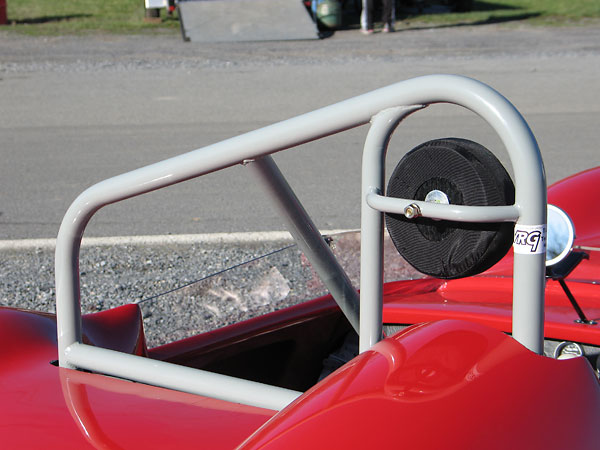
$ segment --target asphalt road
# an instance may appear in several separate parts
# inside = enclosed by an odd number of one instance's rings
[[[55,238],[64,212],[79,193],[97,181],[410,77],[432,73],[457,73],[485,81],[509,98],[527,119],[542,149],[549,183],[583,169],[600,164],[600,152],[597,147],[600,119],[600,27],[532,29],[507,24],[429,29],[399,27],[399,33],[363,36],[355,30],[340,32],[329,40],[201,45],[182,42],[178,37],[166,36],[27,38],[0,32],[0,239]],[[85,236],[113,236],[281,230],[285,228],[247,169],[240,166],[101,209],[89,225]],[[275,158],[321,229],[356,228],[359,223],[359,169],[366,126],[280,154]],[[507,162],[498,140],[481,120],[453,106],[435,106],[408,119],[397,131],[391,144],[390,168],[402,153],[431,138],[450,136],[468,137],[500,152],[501,159]]]

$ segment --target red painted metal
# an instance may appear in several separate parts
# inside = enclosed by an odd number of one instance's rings
[[[539,356],[527,350],[511,338],[502,333],[472,322],[446,320],[413,327],[379,343],[309,391],[266,424],[243,445],[242,449],[383,448],[392,447],[430,449],[451,448],[455,449],[474,448],[498,449],[517,448],[563,449],[567,448],[596,449],[598,440],[596,427],[600,420],[600,387],[588,363],[581,358],[559,361]]]
[[[600,166],[571,176],[560,181],[549,187],[548,194],[548,201],[565,210],[575,224],[577,237],[584,240],[595,238],[600,242],[600,209],[595,206],[591,200],[600,190]]]
[[[274,414],[272,411],[231,403],[94,374],[56,367],[50,362],[57,358],[56,337],[56,325],[53,316],[0,308],[0,368],[0,421],[2,429],[1,448],[176,448],[195,447],[232,449]],[[86,337],[94,343],[119,341],[118,336],[132,338],[131,327],[124,318],[138,312],[136,305],[125,308],[107,311],[95,317],[95,338]],[[106,333],[98,333],[101,321],[105,324]]]
[[[512,278],[474,277],[468,279],[454,280],[447,282],[436,280],[418,280],[399,282],[388,285],[383,314],[384,323],[410,324],[440,320],[447,318],[457,318],[475,321],[505,332],[511,332],[512,312]],[[546,287],[545,336],[549,338],[589,343],[593,345],[600,345],[600,326],[581,325],[574,322],[578,317],[558,283],[550,280]],[[584,283],[570,283],[569,286],[589,318],[600,318],[600,286]]]

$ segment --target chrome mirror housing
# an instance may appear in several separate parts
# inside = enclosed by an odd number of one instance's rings
[[[573,223],[568,215],[561,209],[548,203],[547,220],[548,231],[547,236],[547,242],[546,265],[548,267],[555,265],[564,259],[571,251],[575,237],[575,229]]]

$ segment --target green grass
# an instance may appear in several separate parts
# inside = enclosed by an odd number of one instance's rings
[[[179,24],[176,17],[167,17],[165,10],[161,10],[161,20],[157,23],[151,23],[144,20],[144,0],[6,0],[9,25],[2,28],[6,30],[35,35],[52,35],[102,33],[122,34],[145,33],[178,33]],[[576,25],[590,23],[600,24],[600,0],[493,0],[479,1],[475,0],[473,11],[466,13],[422,14],[417,15],[400,9],[399,19],[435,26],[466,24],[500,23],[505,22],[538,25]]]
[[[36,35],[53,35],[99,33],[122,34],[158,32],[178,32],[179,23],[176,17],[167,17],[165,9],[161,10],[161,19],[159,23],[152,23],[144,20],[145,11],[143,0],[7,0],[7,15],[9,24],[2,29]]]

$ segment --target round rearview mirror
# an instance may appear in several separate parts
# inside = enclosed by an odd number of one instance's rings
[[[575,228],[569,216],[561,209],[549,203],[547,213],[547,230],[548,228],[547,239],[546,266],[551,266],[556,264],[564,259],[568,255],[572,248],[575,237]]]

